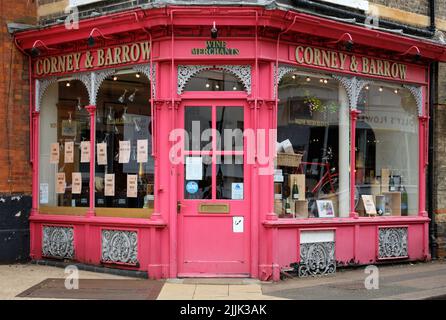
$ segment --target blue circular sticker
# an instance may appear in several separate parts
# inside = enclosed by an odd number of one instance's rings
[[[191,181],[186,184],[186,189],[188,193],[193,194],[197,193],[198,191],[198,186],[197,182],[193,181]]]

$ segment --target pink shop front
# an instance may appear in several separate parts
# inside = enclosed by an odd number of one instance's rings
[[[444,59],[444,50],[424,41],[299,13],[259,8],[168,7],[126,12],[81,21],[79,29],[68,32],[61,26],[16,33],[16,43],[30,59],[31,97],[31,143],[33,171],[33,207],[30,222],[32,260],[64,260],[99,266],[147,272],[149,278],[204,277],[250,277],[265,280],[279,280],[281,270],[295,270],[301,276],[331,273],[338,267],[400,261],[429,260],[428,231],[429,219],[425,210],[426,198],[428,69],[430,61]],[[219,33],[210,34],[214,23]]]

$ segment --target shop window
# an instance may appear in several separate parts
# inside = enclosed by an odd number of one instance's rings
[[[50,213],[57,212],[58,207],[65,207],[64,211],[85,212],[84,208],[89,206],[89,161],[82,158],[82,147],[90,142],[90,118],[88,113],[83,107],[88,104],[88,94],[84,84],[77,80],[57,82],[49,86],[45,92],[41,103],[40,118],[40,181],[39,185],[40,189],[39,201],[40,205],[40,211]]]
[[[328,76],[296,72],[285,75],[279,84],[279,100],[277,120],[277,149],[276,170],[274,176],[274,208],[279,217],[318,218],[349,217],[349,106],[346,92],[340,83]]]
[[[113,212],[110,208],[122,208],[145,209],[151,212],[154,206],[154,161],[151,155],[152,137],[151,128],[152,117],[150,105],[150,83],[146,77],[130,70],[131,71],[121,71],[106,79],[102,84],[99,91],[97,100],[96,121],[95,201],[96,212],[103,213]]]
[[[197,74],[190,79],[186,85],[184,91],[243,91],[244,87],[241,81],[237,79],[234,75],[223,70],[206,70]]]
[[[358,117],[356,133],[356,161],[355,176],[357,193],[360,197],[357,202],[356,211],[361,215],[368,215],[363,199],[364,196],[373,202],[378,215],[391,216],[397,216],[418,215],[418,117],[416,101],[411,93],[400,85],[380,84],[367,85],[361,92],[357,108],[362,112]]]

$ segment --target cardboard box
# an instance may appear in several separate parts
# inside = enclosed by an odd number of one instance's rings
[[[305,175],[303,174],[290,174],[288,178],[289,186],[291,193],[294,183],[294,181],[297,181],[297,183],[299,191],[299,199],[297,200],[305,200]],[[291,200],[295,200],[297,199],[293,199]]]
[[[383,192],[383,195],[385,199],[385,210],[384,215],[401,216],[401,193],[399,192]]]
[[[388,192],[389,190],[389,189],[390,169],[386,168],[382,168],[381,171],[381,193]]]
[[[295,214],[296,218],[308,218],[308,200],[298,200],[296,201],[292,201],[294,202]]]

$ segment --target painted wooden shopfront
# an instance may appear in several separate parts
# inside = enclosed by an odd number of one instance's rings
[[[249,277],[278,281],[281,269],[296,266],[301,276],[335,271],[337,266],[370,264],[391,260],[429,260],[425,178],[427,161],[428,62],[446,58],[441,48],[419,40],[298,13],[252,7],[232,8],[208,7],[168,7],[131,11],[82,21],[78,30],[66,31],[62,25],[16,34],[16,42],[30,54],[33,90],[30,108],[33,175],[33,206],[31,218],[31,254],[33,259],[65,259],[90,264],[147,272],[150,278],[201,277]],[[364,196],[371,196],[377,210],[378,198],[388,196],[400,201],[393,213],[371,211],[364,207]],[[300,195],[293,199],[291,179],[301,176]],[[295,167],[281,164],[283,153],[298,161]],[[238,130],[239,136],[224,136],[224,129]],[[210,30],[214,23],[220,32],[212,39]],[[328,204],[335,210],[328,212],[318,205]],[[392,184],[385,178],[390,169]]]

